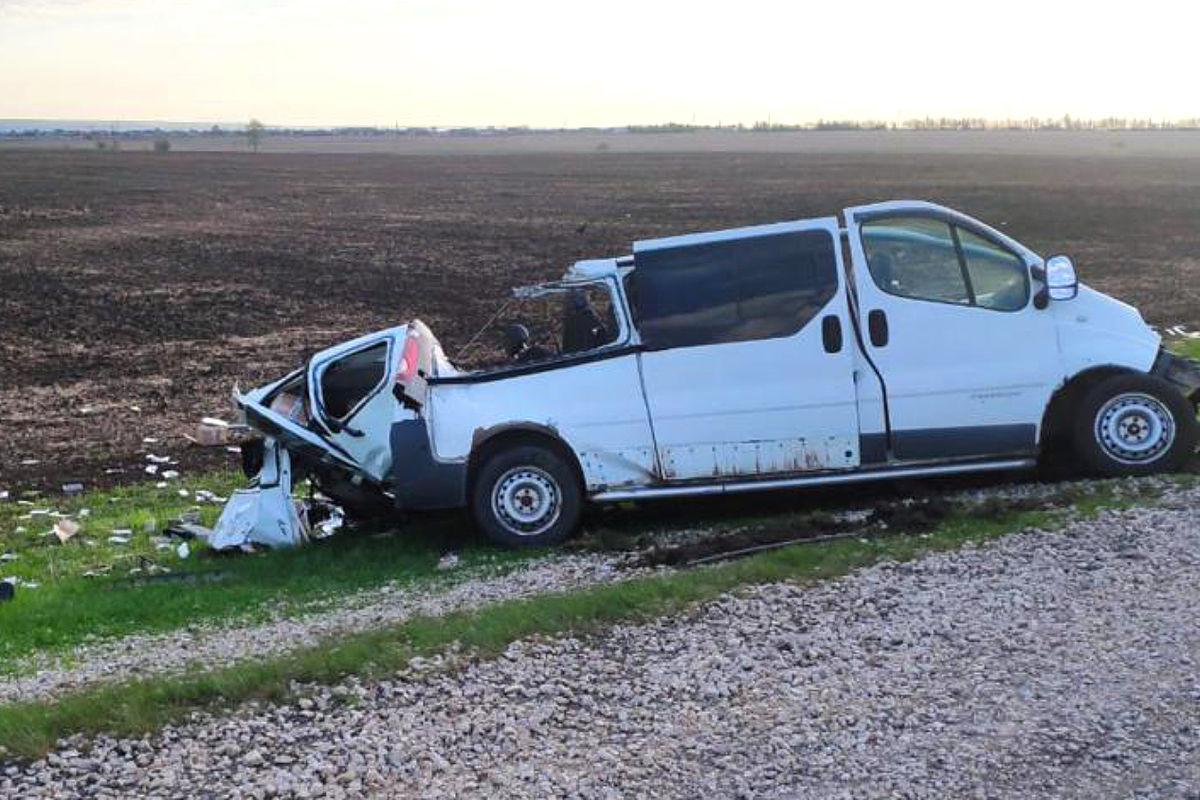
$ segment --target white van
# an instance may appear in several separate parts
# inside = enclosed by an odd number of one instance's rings
[[[508,347],[498,362],[469,369],[451,362],[429,329],[418,321],[365,336],[317,354],[299,371],[237,398],[251,425],[330,495],[356,508],[383,500],[406,510],[468,506],[480,528],[495,540],[513,545],[557,543],[573,532],[585,501],[606,502],[1031,467],[1044,452],[1072,452],[1092,474],[1133,475],[1175,468],[1195,450],[1200,365],[1168,354],[1134,308],[1079,284],[1068,257],[1043,258],[1004,234],[956,211],[926,202],[896,201],[846,209],[842,221],[829,217],[636,242],[630,256],[578,262],[557,282],[514,290],[512,304],[538,306],[527,317],[509,315]]]

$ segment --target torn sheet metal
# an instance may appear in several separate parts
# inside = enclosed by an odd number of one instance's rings
[[[302,514],[303,506],[292,498],[292,475],[290,454],[273,439],[264,441],[264,456],[263,465],[255,488],[235,491],[224,508],[209,540],[210,546],[219,550],[237,548],[251,544],[257,544],[273,548],[297,546],[306,542],[310,538],[307,522]]]

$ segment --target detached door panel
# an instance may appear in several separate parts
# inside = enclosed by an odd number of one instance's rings
[[[887,203],[845,211],[866,352],[883,376],[893,457],[902,461],[1030,453],[1036,450],[1038,429],[1048,398],[1063,377],[1052,315],[1033,306],[1028,253],[1006,237],[954,212],[925,204]]]
[[[851,468],[859,464],[858,424],[851,350],[845,332],[850,331],[836,220],[831,218],[636,243],[632,293],[638,325],[647,350],[640,355],[643,384],[663,477],[669,481],[726,478]]]
[[[383,481],[391,467],[390,432],[399,404],[391,390],[399,350],[399,337],[404,327],[358,339],[314,356],[309,368],[309,393],[317,422],[327,431],[323,436],[348,455],[372,478]]]

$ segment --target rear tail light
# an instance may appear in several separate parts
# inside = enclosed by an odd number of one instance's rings
[[[419,347],[418,336],[410,332],[406,338],[397,367],[395,379],[395,383],[406,383],[416,376],[418,368]]]

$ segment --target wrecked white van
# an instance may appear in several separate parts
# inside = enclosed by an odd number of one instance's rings
[[[1168,354],[1134,308],[1077,283],[1072,261],[1062,255],[1045,259],[1006,235],[957,211],[924,202],[900,201],[850,208],[843,215],[637,242],[629,256],[575,263],[558,282],[515,290],[516,301],[551,301],[556,312],[510,324],[503,361],[471,369],[451,362],[430,330],[419,321],[374,333],[314,355],[301,370],[236,398],[250,424],[264,434],[269,458],[284,452],[329,495],[355,509],[384,504],[406,509],[468,507],[481,530],[510,545],[557,543],[573,531],[585,502],[619,501],[1029,467],[1046,452],[1070,452],[1093,474],[1131,475],[1175,468],[1193,451],[1197,440],[1195,405],[1200,399],[1200,365]]]

